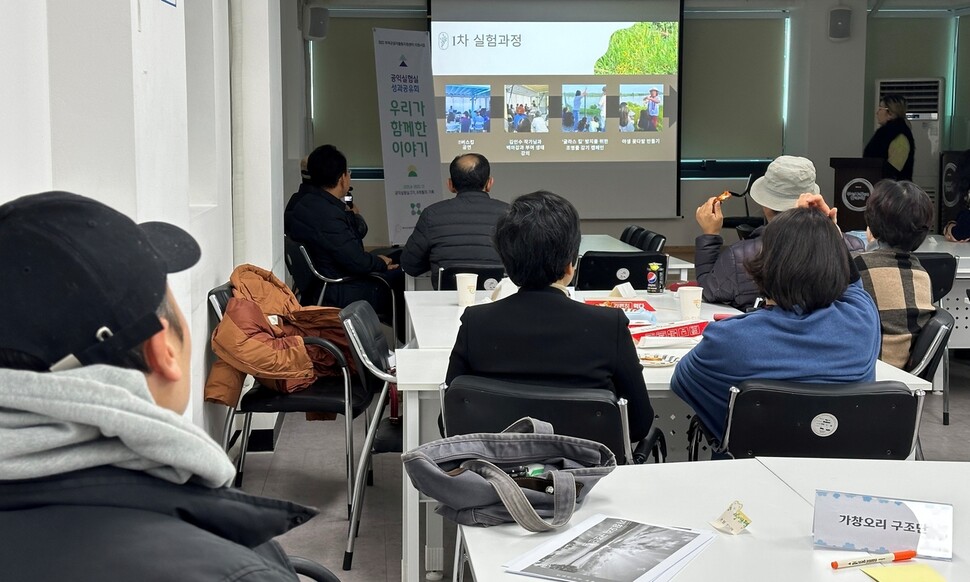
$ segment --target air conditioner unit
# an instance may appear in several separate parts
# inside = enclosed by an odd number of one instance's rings
[[[912,180],[926,191],[933,203],[934,208],[938,207],[938,198],[941,146],[940,127],[943,116],[944,78],[915,78],[913,79],[877,79],[875,89],[876,102],[873,106],[873,111],[878,107],[878,103],[885,94],[900,94],[906,98],[908,105],[907,117],[911,125],[915,143],[914,175]]]

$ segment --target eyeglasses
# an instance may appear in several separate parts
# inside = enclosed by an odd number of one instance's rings
[[[877,111],[881,110],[885,110],[888,111],[889,109],[888,107],[884,106],[879,106],[877,109]]]

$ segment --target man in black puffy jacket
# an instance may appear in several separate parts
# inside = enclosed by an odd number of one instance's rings
[[[703,298],[705,302],[729,304],[743,311],[752,307],[759,294],[759,290],[745,267],[746,262],[759,254],[762,244],[760,237],[765,227],[758,227],[747,239],[736,242],[722,251],[723,239],[720,234],[723,223],[721,203],[713,196],[696,210],[695,217],[703,232],[695,241],[695,265],[698,283],[703,287]],[[806,158],[793,156],[780,156],[769,165],[764,176],[755,181],[750,190],[750,197],[762,207],[767,222],[777,214],[794,208],[801,193],[819,194],[820,190],[816,182],[816,172],[814,164]],[[863,250],[862,240],[847,234],[844,238],[849,251]]]
[[[451,162],[448,188],[457,195],[451,199],[435,203],[422,212],[401,256],[401,265],[406,273],[415,277],[431,270],[433,284],[437,282],[438,268],[461,263],[502,265],[492,243],[492,237],[497,221],[505,212],[508,206],[506,202],[493,199],[489,196],[493,181],[488,160],[480,154],[471,153],[458,156]]]
[[[371,277],[365,277],[351,281],[328,285],[324,299],[324,305],[344,307],[357,300],[366,300],[385,318],[391,314],[392,291],[398,298],[398,330],[403,333],[403,299],[404,275],[390,257],[366,252],[363,246],[360,223],[356,215],[343,201],[350,189],[351,176],[346,157],[332,145],[324,145],[315,149],[309,156],[307,164],[310,184],[301,186],[300,197],[295,204],[290,204],[284,213],[284,232],[293,240],[305,245],[316,269],[326,277],[336,278],[377,274],[384,282]],[[321,283],[302,292],[302,297],[315,298],[319,296]]]

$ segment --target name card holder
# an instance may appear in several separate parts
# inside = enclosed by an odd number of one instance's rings
[[[813,538],[815,546],[880,553],[912,549],[916,550],[918,557],[952,560],[953,507],[949,504],[887,498],[874,496],[823,490],[816,490],[814,509]]]

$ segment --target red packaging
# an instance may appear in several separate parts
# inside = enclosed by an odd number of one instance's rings
[[[593,305],[607,307],[618,308],[626,312],[632,312],[645,310],[648,311],[656,311],[645,299],[619,298],[588,298],[583,301],[589,305]]]
[[[709,322],[706,320],[693,320],[646,326],[639,325],[635,326],[631,325],[630,330],[634,341],[638,341],[642,337],[694,337],[702,335]]]

